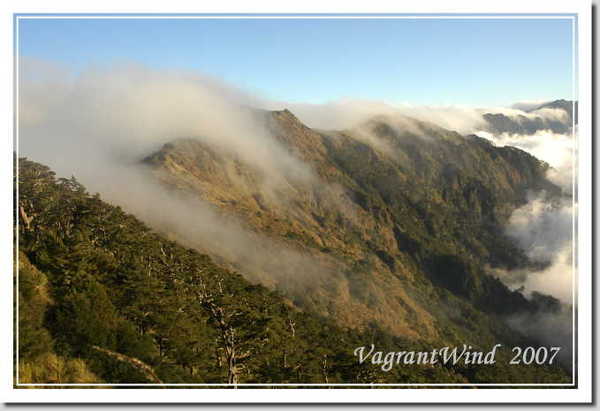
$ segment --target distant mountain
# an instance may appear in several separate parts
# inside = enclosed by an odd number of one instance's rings
[[[575,124],[579,123],[578,122],[578,115],[577,117],[578,109],[578,101],[573,101],[561,99],[542,104],[535,109],[537,110],[545,108],[562,109],[568,113],[568,120],[572,121],[574,113],[575,117]]]
[[[562,100],[558,100],[542,104],[527,110],[528,116],[520,114],[515,116],[510,116],[500,113],[485,113],[483,116],[487,123],[490,132],[499,134],[503,133],[529,135],[534,134],[538,131],[549,130],[555,133],[564,134],[570,134],[573,122],[573,115],[575,115],[575,124],[577,124],[577,102]],[[544,115],[543,110],[548,109],[563,111],[566,115],[558,116]]]

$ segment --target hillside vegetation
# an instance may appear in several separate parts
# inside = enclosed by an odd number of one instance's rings
[[[19,225],[14,227],[18,236],[18,316],[19,378],[20,383],[108,382],[113,383],[265,383],[486,382],[567,382],[568,376],[559,367],[507,366],[508,352],[502,352],[495,366],[421,366],[397,367],[388,372],[367,363],[360,365],[353,355],[354,348],[374,343],[381,350],[427,350],[452,341],[466,342],[485,350],[498,341],[506,343],[529,343],[474,307],[470,301],[492,312],[480,299],[496,283],[476,276],[479,286],[466,300],[460,297],[468,289],[427,285],[422,293],[430,293],[431,306],[453,307],[459,315],[449,313],[437,319],[437,334],[424,341],[383,330],[373,322],[357,330],[317,314],[309,308],[302,311],[274,291],[248,281],[238,274],[218,266],[206,255],[167,239],[119,208],[106,203],[97,195],[90,195],[76,179],[57,178],[46,166],[21,158],[18,164],[18,199]],[[421,239],[416,235],[426,228],[415,222],[414,238],[405,240],[392,258],[402,261],[402,246],[421,250]],[[450,257],[436,262],[446,267],[455,267],[456,275],[461,275],[460,263]],[[414,254],[423,260],[433,258],[422,250]],[[500,298],[517,298],[504,289]],[[456,325],[459,316],[464,325]]]
[[[488,273],[490,268],[539,270],[504,232],[504,227],[513,210],[527,202],[528,193],[544,191],[550,196],[560,196],[560,189],[544,178],[549,166],[525,152],[512,147],[497,147],[477,136],[463,136],[428,123],[406,118],[377,117],[355,129],[342,131],[313,130],[305,126],[289,110],[259,113],[280,143],[314,170],[316,177],[310,182],[289,180],[275,187],[265,186],[262,173],[229,153],[210,148],[199,139],[177,139],[143,160],[157,180],[174,195],[184,193],[214,206],[219,215],[236,218],[251,240],[235,252],[231,243],[219,244],[201,232],[166,230],[180,241],[214,256],[221,265],[237,270],[250,280],[280,291],[297,306],[331,318],[341,325],[363,330],[374,322],[391,334],[429,343],[440,340],[455,344],[470,334],[469,340],[493,341],[497,336],[511,334],[502,327],[502,317],[539,310],[539,304],[508,288]]]

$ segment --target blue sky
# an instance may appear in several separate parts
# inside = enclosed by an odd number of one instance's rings
[[[19,55],[55,61],[80,71],[91,65],[134,62],[157,68],[197,70],[272,99],[287,101],[320,103],[341,98],[367,99],[416,104],[508,105],[516,101],[572,98],[572,21],[565,19],[281,19],[20,19],[19,24]]]

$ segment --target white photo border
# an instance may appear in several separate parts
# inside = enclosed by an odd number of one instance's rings
[[[291,390],[269,390],[237,389],[234,395],[225,396],[229,402],[366,402],[426,402],[575,402],[591,400],[591,286],[591,198],[591,96],[590,11],[589,4],[583,1],[565,5],[531,2],[523,7],[510,0],[499,13],[486,10],[485,5],[471,1],[453,2],[454,9],[472,10],[456,15],[434,13],[431,6],[440,5],[440,1],[423,1],[417,6],[428,15],[388,14],[326,14],[291,15],[285,11],[279,14],[246,15],[242,14],[213,16],[164,13],[159,16],[130,14],[109,17],[136,18],[229,18],[233,17],[254,18],[359,18],[363,17],[395,18],[571,18],[574,22],[573,29],[578,38],[578,53],[573,53],[574,74],[573,85],[573,98],[579,101],[578,147],[574,152],[578,153],[578,183],[574,192],[578,205],[578,220],[573,223],[578,235],[575,250],[579,264],[574,271],[574,280],[581,273],[573,290],[578,296],[578,309],[574,314],[574,324],[578,325],[577,345],[574,344],[573,354],[577,354],[578,370],[573,375],[577,388],[559,388],[565,384],[319,384],[238,384],[238,386],[263,387],[353,386],[430,387],[429,389],[402,389],[400,396],[397,390],[371,390],[357,389],[331,390],[295,388]],[[8,394],[9,400],[33,402],[58,401],[63,402],[156,402],[199,402],[193,391],[197,388],[176,391],[151,388],[144,389],[142,401],[129,390],[96,390],[84,388],[73,390],[22,389],[13,387],[13,341],[12,337],[13,319],[13,288],[12,277],[6,276],[5,292],[7,305],[2,312],[2,326],[9,329],[10,341],[5,341],[0,350],[10,365],[8,372],[2,374],[2,394]],[[11,76],[18,73],[15,59],[15,68],[8,66],[11,87],[6,95],[11,96],[6,112],[10,115],[11,138],[8,147],[2,146],[10,171],[3,175],[12,176],[13,150],[19,150],[16,136],[17,96],[12,89],[17,80]],[[13,203],[2,208],[11,224],[0,232],[2,241],[9,240],[4,250],[9,250],[6,261],[12,272],[13,254],[13,219]],[[219,402],[226,389],[203,389],[203,402]],[[48,13],[46,5],[38,5],[34,13],[27,11],[14,16],[15,26],[19,18],[44,18],[40,13]],[[467,391],[470,398],[465,398],[465,391],[438,388],[471,386],[486,387],[506,387]],[[164,384],[170,386],[203,387],[230,386],[226,384]],[[130,385],[137,386],[151,386],[155,384],[60,384],[60,386]],[[68,15],[69,18],[102,18],[109,15]],[[114,11],[124,7],[112,0],[104,3]],[[14,47],[18,47],[16,29],[9,25]],[[545,13],[535,13],[529,9],[532,3]],[[67,9],[72,1],[58,1]],[[12,189],[12,178],[7,182],[6,192]],[[281,10],[281,4],[273,4],[271,10]],[[56,4],[53,4],[53,17],[58,17]],[[81,4],[71,4],[72,9],[81,10]],[[542,386],[550,388],[545,390],[541,399],[539,390]],[[315,400],[306,401],[308,391]],[[431,391],[437,386],[435,397],[431,397]],[[517,386],[538,388],[509,389]],[[243,6],[230,10],[244,10]],[[394,10],[395,5],[386,10]]]

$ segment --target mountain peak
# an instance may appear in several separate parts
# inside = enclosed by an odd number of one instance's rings
[[[284,108],[283,110],[274,110],[270,112],[274,117],[276,117],[287,118],[291,120],[300,121],[288,108]]]

